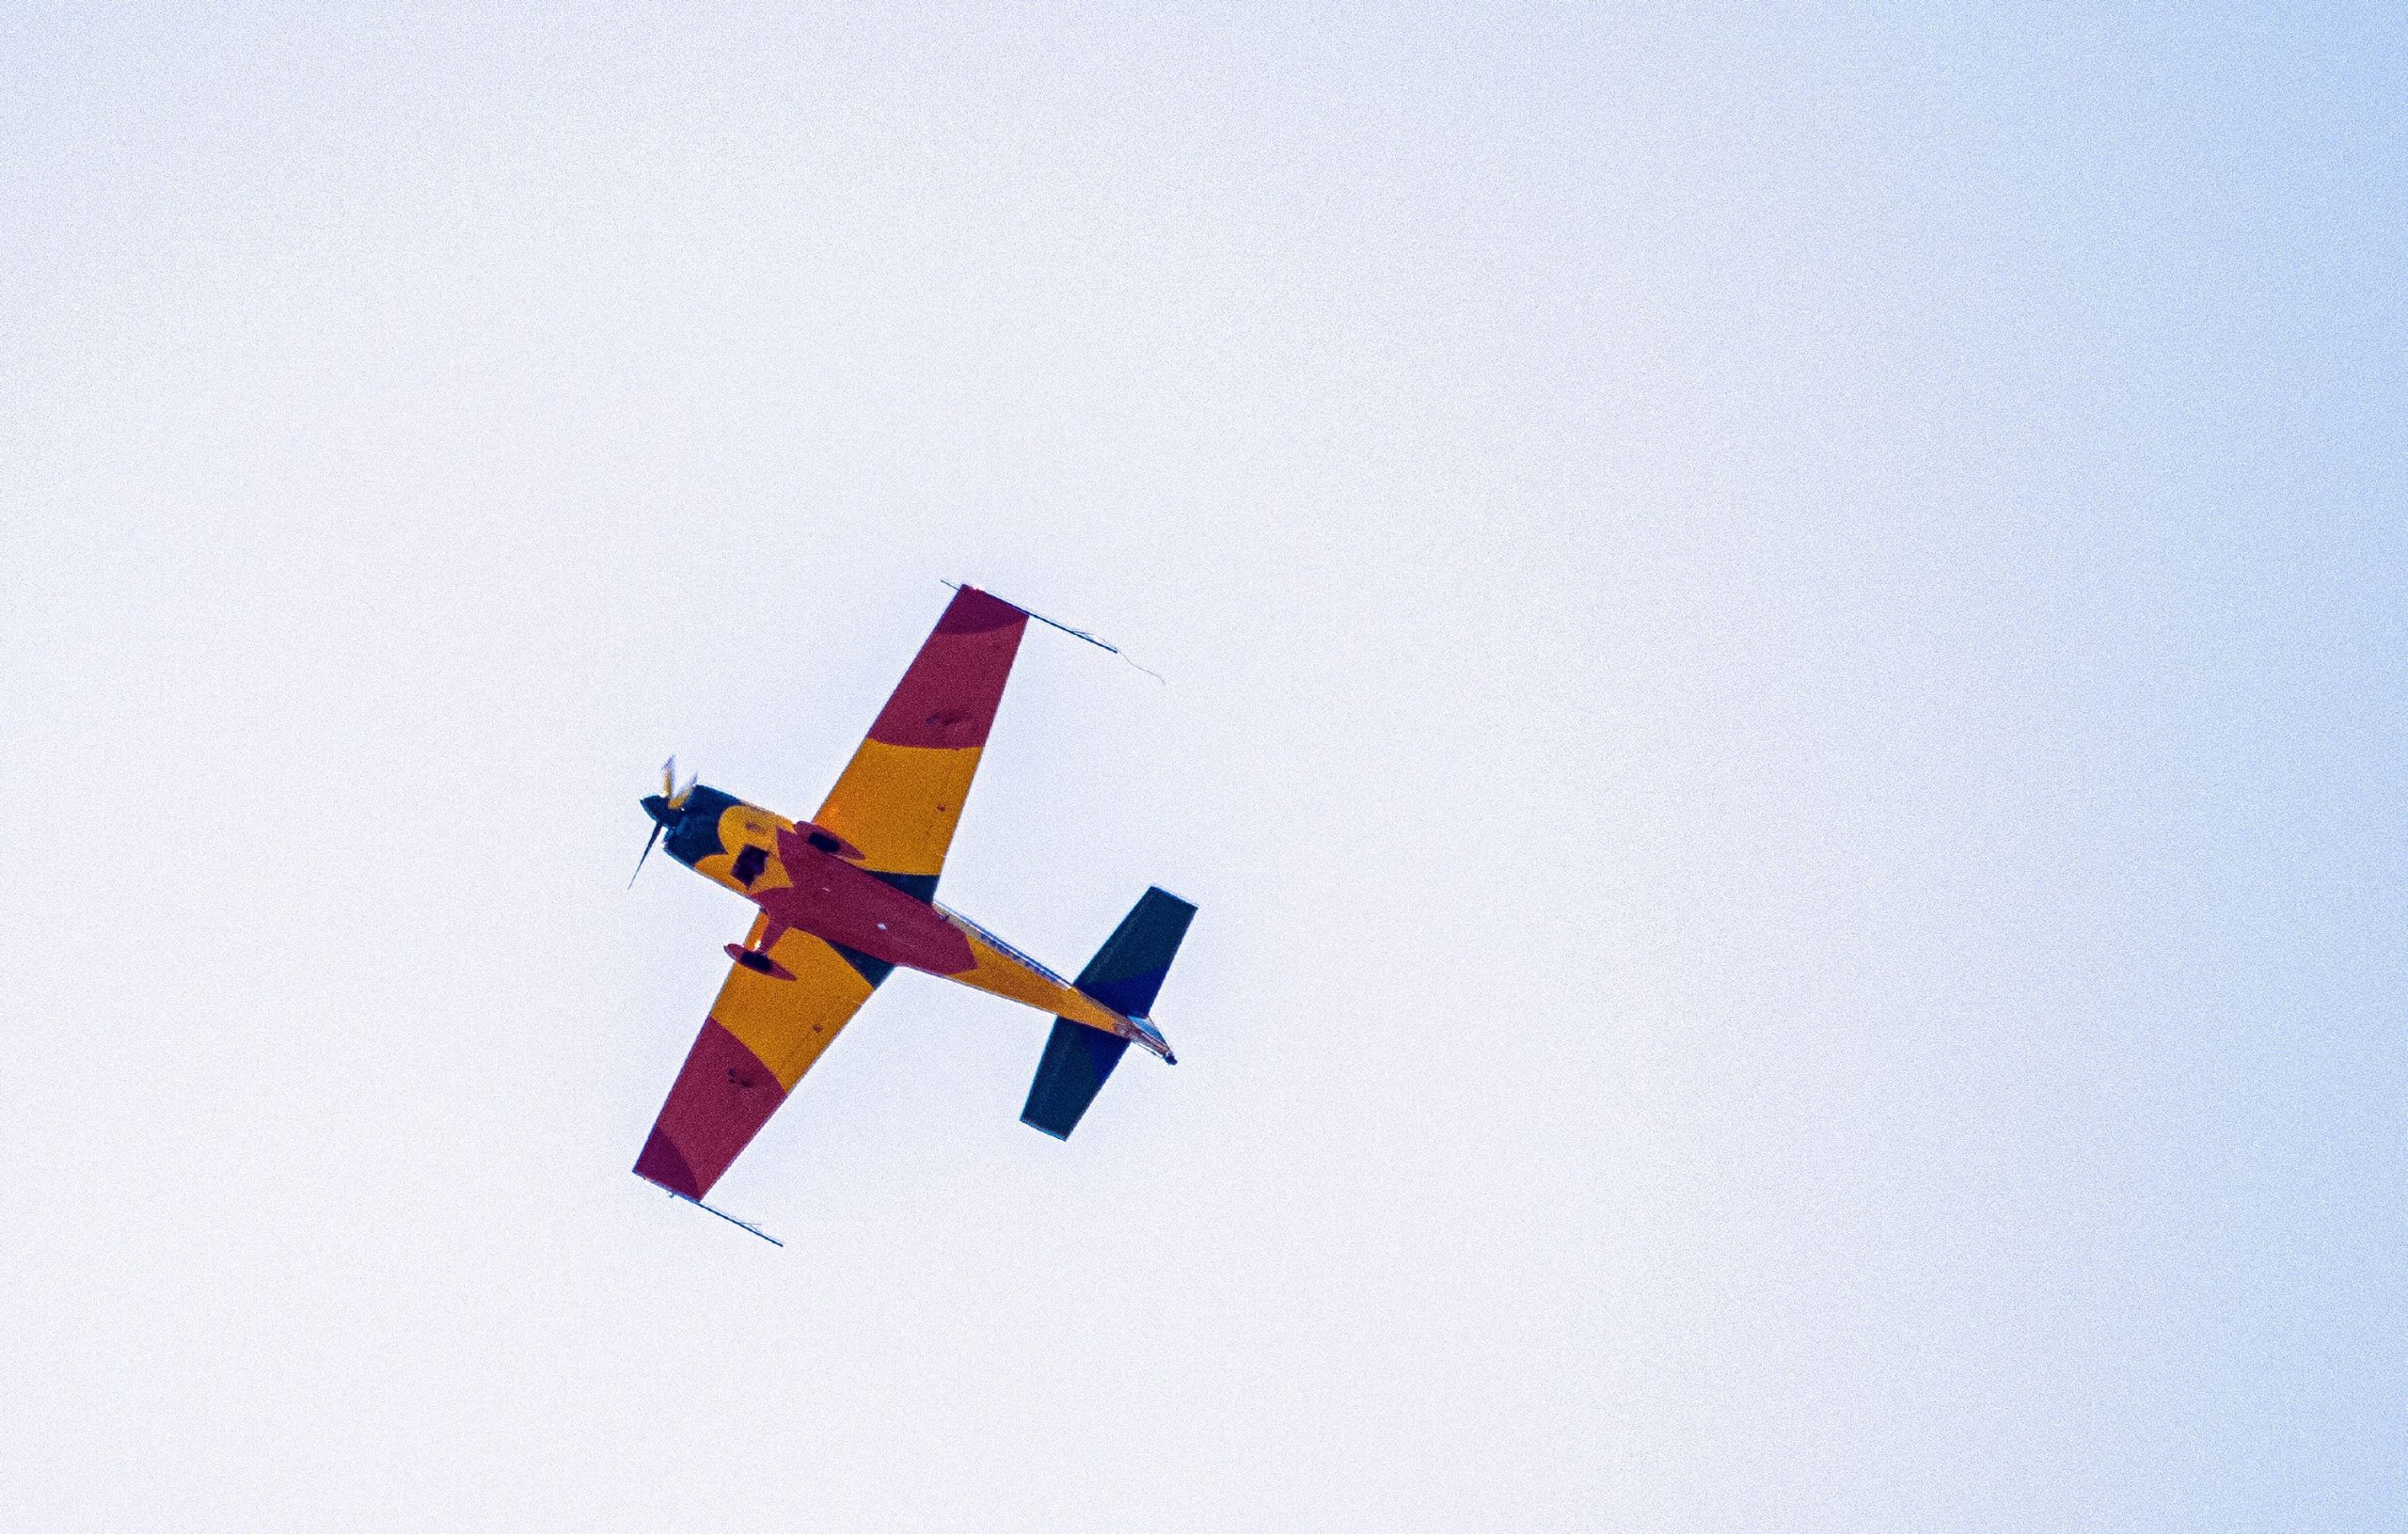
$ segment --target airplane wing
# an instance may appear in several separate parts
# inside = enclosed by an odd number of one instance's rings
[[[735,964],[679,1073],[634,1168],[638,1176],[699,1203],[869,996],[875,984],[824,941],[791,929],[781,936],[770,956],[795,977],[784,981]],[[767,929],[766,916],[755,920],[746,946],[757,946]]]
[[[816,824],[863,851],[863,866],[925,900],[931,896],[1028,619],[1025,611],[973,587],[958,591],[816,817]]]

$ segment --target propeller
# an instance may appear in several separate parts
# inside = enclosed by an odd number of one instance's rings
[[[647,798],[643,805],[654,820],[654,828],[628,884],[630,888],[671,819],[681,816],[684,806],[697,781],[696,776],[689,776],[682,788],[676,783],[673,754],[663,764],[662,793],[656,798]]]

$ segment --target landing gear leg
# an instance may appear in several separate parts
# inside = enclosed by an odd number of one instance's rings
[[[726,944],[724,950],[729,957],[744,968],[778,980],[790,981],[794,979],[793,974],[769,956],[787,928],[772,920],[763,933],[759,949],[753,949],[736,943]]]
[[[766,951],[749,949],[737,943],[728,943],[724,950],[730,958],[745,969],[781,980],[791,981],[794,977],[790,971],[775,962]]]

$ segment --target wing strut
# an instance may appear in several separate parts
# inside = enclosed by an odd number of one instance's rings
[[[1166,681],[1161,674],[1134,660],[1117,646],[1087,631],[1082,630],[1022,607],[1019,610],[1028,617],[1091,644],[1119,657],[1126,663],[1147,674],[1166,687]],[[961,583],[943,579],[943,584],[957,591],[962,590]]]
[[[757,1226],[701,1201],[677,1193],[673,1190],[667,1190],[673,1198],[682,1200],[732,1224],[783,1249],[784,1242],[763,1230]]]

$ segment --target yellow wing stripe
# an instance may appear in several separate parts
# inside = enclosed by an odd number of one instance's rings
[[[869,739],[863,741],[814,822],[861,848],[867,867],[882,872],[911,875],[939,874],[984,749],[903,746]]]
[[[789,982],[734,965],[710,1015],[771,1071],[784,1090],[791,1091],[871,993],[870,984],[823,940],[790,930],[782,935],[770,957],[796,977]],[[767,918],[755,918],[746,946],[757,946],[767,928]]]

